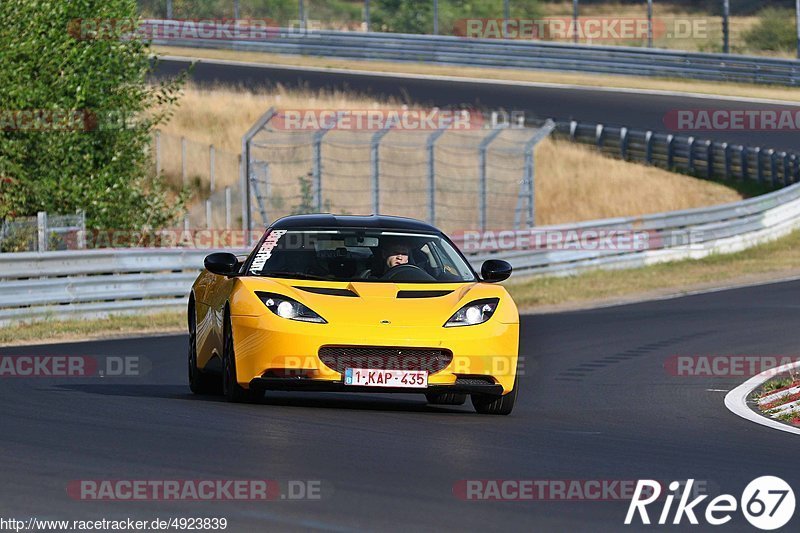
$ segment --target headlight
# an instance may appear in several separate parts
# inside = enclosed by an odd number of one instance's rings
[[[278,316],[288,319],[306,322],[319,323],[327,323],[327,321],[315,312],[306,306],[286,296],[270,293],[258,292],[256,293],[268,309]]]
[[[466,305],[461,308],[454,314],[450,318],[444,325],[444,327],[466,326],[480,324],[485,322],[494,314],[499,302],[498,298],[477,300]]]

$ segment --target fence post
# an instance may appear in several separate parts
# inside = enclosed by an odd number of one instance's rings
[[[696,141],[694,136],[689,136],[687,143],[688,147],[687,168],[689,172],[694,172],[695,170],[694,153],[695,143]]]
[[[240,16],[240,4],[239,0],[234,0],[234,14],[233,16],[235,20],[239,20]]]
[[[79,219],[79,229],[77,233],[77,247],[82,250],[86,248],[86,218],[85,211],[81,210],[78,211]]]
[[[627,160],[628,138],[628,130],[625,126],[620,129],[620,153],[622,160]]]
[[[672,170],[673,166],[674,152],[674,134],[669,134],[666,139],[667,149],[667,157],[666,164],[668,170]]]
[[[38,252],[46,252],[48,248],[47,236],[47,213],[43,211],[37,213],[38,244]]]
[[[602,150],[603,144],[603,140],[604,128],[603,124],[597,124],[595,133],[596,145],[599,150]]]
[[[186,156],[186,139],[182,135],[181,140],[181,167],[182,183],[184,187],[187,185]]]
[[[371,17],[370,16],[370,0],[364,0],[364,20],[366,32],[370,32]]]
[[[322,178],[322,141],[324,136],[337,125],[337,118],[334,118],[332,122],[325,125],[314,134],[312,147],[313,155],[313,166],[312,170],[313,184],[313,202],[318,212],[322,212],[323,201]]]
[[[647,0],[647,8],[648,30],[648,48],[653,48],[653,0]]]
[[[371,178],[372,200],[372,206],[373,214],[380,214],[380,170],[379,147],[382,139],[391,129],[391,124],[388,124],[374,134],[371,140]]]
[[[212,221],[212,204],[211,200],[206,200],[205,205],[206,227],[206,229],[212,229],[213,224]]]
[[[505,129],[505,125],[495,129],[482,140],[479,146],[479,224],[481,231],[486,231],[487,224],[487,171],[486,167],[487,163],[487,152],[489,144]]]
[[[707,179],[713,179],[714,175],[714,164],[715,160],[714,153],[714,146],[711,140],[706,140],[707,156]]]
[[[524,198],[527,202],[527,207],[526,211],[528,228],[533,228],[535,224],[535,169],[534,150],[536,145],[552,133],[556,126],[555,122],[551,120],[547,120],[543,126],[535,132],[533,136],[527,141],[524,147],[524,173],[518,197],[517,207],[515,213],[515,230],[520,228],[522,204]]]
[[[158,129],[155,132],[155,153],[156,175],[160,177],[162,168],[161,161],[161,133]]]
[[[231,212],[232,204],[231,190],[229,186],[226,186],[224,190],[225,192],[225,225],[226,229],[230,230],[232,226],[232,216]]]
[[[166,18],[168,19],[172,19],[173,17],[173,1],[171,0],[166,0]]]
[[[741,175],[742,181],[746,181],[749,177],[749,157],[748,153],[749,151],[746,146],[742,145],[740,148],[740,157]]]
[[[242,214],[242,227],[246,232],[248,245],[251,239],[252,221],[250,206],[250,186],[249,182],[250,168],[250,142],[258,132],[262,130],[276,114],[275,108],[271,107],[245,134],[242,138],[242,148],[239,162]]]
[[[728,54],[730,53],[730,0],[723,0],[723,53]]]
[[[214,193],[215,189],[215,148],[213,144],[209,146],[210,183],[210,192]]]
[[[450,122],[446,122],[427,138],[426,144],[428,159],[428,220],[431,225],[435,225],[436,215],[436,185],[435,162],[435,143],[445,132],[450,125]]]
[[[654,135],[652,131],[648,130],[645,135],[646,153],[645,158],[647,164],[653,164],[653,155]]]

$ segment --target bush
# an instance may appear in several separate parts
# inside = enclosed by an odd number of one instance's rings
[[[750,49],[768,51],[791,51],[795,49],[797,44],[797,36],[795,20],[796,16],[794,10],[777,8],[768,8],[759,12],[759,21],[755,26],[744,34],[743,38]]]
[[[159,176],[153,176],[150,145],[152,128],[168,119],[183,80],[151,86],[146,81],[151,65],[148,43],[136,39],[88,38],[81,34],[92,20],[131,20],[136,18],[136,0],[15,0],[5,3],[0,11],[0,49],[4,52],[0,65],[0,130],[0,220],[43,212],[68,213],[85,210],[89,228],[139,229],[163,227],[182,213],[182,197],[169,194]],[[24,112],[41,116],[40,127],[32,128],[19,124]],[[80,120],[64,128],[65,121],[49,116],[51,112],[78,116]]]

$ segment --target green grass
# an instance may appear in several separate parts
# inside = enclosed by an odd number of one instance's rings
[[[181,331],[185,330],[185,312],[168,312],[163,313],[135,315],[127,316],[117,315],[105,318],[57,321],[53,320],[20,324],[8,327],[0,328],[0,345],[35,343],[45,341],[61,340],[66,341],[107,336],[128,335],[147,333]]]

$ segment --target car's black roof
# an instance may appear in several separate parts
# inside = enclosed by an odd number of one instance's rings
[[[271,229],[311,229],[334,228],[358,228],[388,230],[396,230],[415,231],[431,233],[440,233],[442,232],[430,224],[417,220],[403,217],[376,215],[361,216],[345,215],[338,216],[329,214],[289,215],[277,220],[271,225]]]

